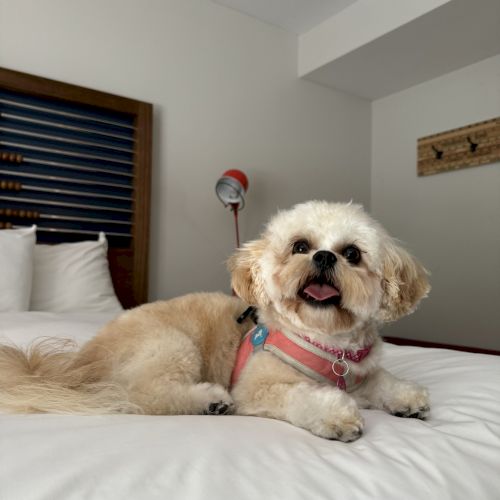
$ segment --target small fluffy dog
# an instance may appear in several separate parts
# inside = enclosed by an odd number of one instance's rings
[[[351,441],[362,435],[363,423],[359,408],[378,408],[398,416],[425,418],[429,411],[428,392],[416,384],[398,379],[379,366],[381,341],[377,333],[378,324],[410,314],[429,290],[426,270],[403,249],[358,205],[314,201],[298,205],[273,217],[260,239],[247,243],[229,259],[233,288],[242,300],[217,293],[201,293],[149,304],[127,311],[104,327],[96,336],[79,350],[55,349],[53,341],[34,344],[27,352],[8,346],[0,347],[0,409],[14,412],[192,414],[232,414],[261,416],[284,420],[324,438]],[[249,319],[236,321],[248,304],[257,307],[258,325],[254,326]]]

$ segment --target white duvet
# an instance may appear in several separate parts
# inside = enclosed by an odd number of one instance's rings
[[[324,440],[283,422],[260,418],[228,416],[200,416],[160,417],[124,415],[93,417],[42,415],[0,415],[0,500],[149,499],[189,500],[260,499],[300,500],[331,499],[351,499],[500,500],[500,357],[463,353],[452,351],[387,345],[384,349],[384,363],[393,373],[422,383],[430,389],[432,409],[429,421],[397,418],[374,410],[363,411],[366,423],[364,437],[350,444]],[[47,313],[0,314],[0,341],[8,340],[24,345],[37,336],[58,335],[82,342],[94,334],[111,315],[67,315]]]

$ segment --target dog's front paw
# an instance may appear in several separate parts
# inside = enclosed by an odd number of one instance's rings
[[[364,422],[356,403],[351,397],[337,389],[326,388],[316,389],[311,392],[310,388],[306,400],[294,400],[290,408],[290,421],[296,425],[306,428],[316,435],[328,439],[349,442],[356,440],[362,435]]]
[[[339,440],[345,442],[349,442],[357,440],[362,435],[364,424],[363,419],[355,402],[349,397],[342,393],[339,395],[346,397],[335,398],[317,414],[315,419],[311,423],[311,432],[318,436],[333,440]]]
[[[357,414],[352,415],[347,418],[337,418],[326,424],[321,426],[315,434],[322,437],[332,440],[338,440],[344,442],[351,442],[356,440],[361,437],[363,432],[364,422],[358,411]]]
[[[396,393],[387,401],[385,403],[385,409],[394,416],[406,418],[412,418],[425,419],[429,416],[430,408],[428,391],[424,388],[416,384],[409,382],[401,382]]]

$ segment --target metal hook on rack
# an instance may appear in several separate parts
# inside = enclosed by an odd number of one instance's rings
[[[435,153],[435,158],[439,160],[442,159],[444,152],[442,150],[438,150],[433,144],[432,146],[432,148]]]
[[[470,145],[470,152],[473,153],[477,150],[478,144],[473,142],[472,141],[468,135],[467,137],[467,141]]]

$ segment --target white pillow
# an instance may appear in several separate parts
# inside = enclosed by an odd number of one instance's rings
[[[51,245],[35,245],[33,279],[30,310],[37,311],[60,312],[76,312],[80,311],[101,312],[117,312],[123,310],[114,292],[109,270],[107,256],[107,242],[104,233],[99,233],[99,241],[89,241]]]
[[[24,311],[28,310],[32,285],[33,254],[36,238],[36,225],[29,228],[0,230],[0,312],[5,312]]]

